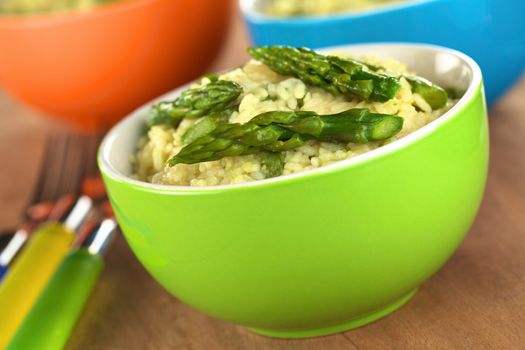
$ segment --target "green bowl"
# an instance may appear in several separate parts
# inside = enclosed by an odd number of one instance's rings
[[[456,249],[468,231],[478,209],[485,185],[488,161],[487,117],[480,69],[472,59],[456,51],[436,46],[404,44],[380,44],[338,47],[341,51],[394,58],[407,63],[409,67],[434,82],[467,91],[458,103],[445,115],[404,138],[368,153],[314,170],[250,183],[199,188],[180,186],[155,185],[130,179],[129,156],[134,153],[138,138],[142,135],[147,106],[137,110],[110,131],[99,149],[99,163],[114,211],[130,247],[155,280],[180,300],[211,316],[250,328],[255,332],[274,337],[295,338],[325,335],[358,327],[387,315],[409,300],[420,285],[439,269]],[[178,95],[179,90],[166,96]]]

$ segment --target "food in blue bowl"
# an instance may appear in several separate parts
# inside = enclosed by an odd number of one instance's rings
[[[393,3],[397,3],[409,0],[330,0],[326,1],[310,0],[274,0],[272,1],[267,1],[267,4],[263,5],[263,11],[270,15],[283,16],[296,16],[319,15],[326,15],[330,14],[363,10],[370,9],[379,6],[387,5]]]
[[[353,43],[372,42],[425,42],[449,47],[460,50],[474,58],[481,67],[484,75],[488,103],[491,104],[516,82],[525,67],[525,21],[523,17],[525,10],[525,2],[518,0],[509,0],[504,3],[493,0],[439,0],[385,1],[360,0],[361,8],[347,8],[335,7],[330,11],[326,11],[326,4],[334,1],[319,1],[319,9],[315,15],[312,7],[305,6],[311,1],[302,1],[299,10],[292,8],[286,16],[286,9],[279,14],[275,14],[275,7],[279,0],[239,0],[254,45],[280,45],[303,46],[315,48]]]

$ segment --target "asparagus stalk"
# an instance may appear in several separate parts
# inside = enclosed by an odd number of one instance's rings
[[[279,111],[263,113],[253,118],[251,122],[261,126],[265,125],[276,124],[286,129],[299,134],[308,135],[320,141],[335,142],[343,142],[366,143],[370,141],[377,141],[387,139],[400,131],[403,124],[403,119],[397,116],[382,114],[372,113],[367,109],[362,109],[354,108],[337,114],[321,116],[314,112],[303,111],[291,112],[279,112]]]
[[[450,95],[454,99],[454,94],[451,95],[450,92],[444,89],[421,77],[415,76],[403,75],[399,75],[408,81],[411,87],[412,92],[417,93],[422,96],[425,101],[430,105],[433,110],[441,108],[445,106]],[[370,64],[366,64],[369,69],[376,72],[384,68]]]
[[[188,144],[201,137],[208,134],[217,128],[218,125],[222,124],[227,123],[229,119],[234,111],[238,110],[238,103],[222,111],[211,114],[203,118],[192,126],[182,135],[181,139],[184,144]]]
[[[180,122],[183,118],[197,118],[211,114],[216,114],[225,110],[234,102],[242,92],[242,88],[235,82],[224,80],[216,80],[198,88],[189,89],[183,92],[179,97],[172,101],[162,101],[156,104],[150,109],[147,121],[148,127],[160,124],[165,124],[177,127]]]
[[[281,175],[283,171],[284,165],[284,158],[282,153],[265,152],[261,152],[258,156],[261,164],[262,171],[266,178],[276,177]]]
[[[401,130],[403,123],[403,118],[397,116],[372,113],[367,109],[351,109],[340,113],[331,115],[319,115],[315,112],[303,111],[274,111],[261,114],[244,124],[235,123],[219,125],[211,132],[187,145],[176,155],[169,160],[168,165],[173,166],[180,163],[192,164],[207,161],[217,160],[229,156],[256,154],[263,152],[281,152],[299,147],[309,140],[315,140],[333,142],[348,142],[363,143],[388,139],[396,134]]]
[[[184,144],[188,144],[196,140],[201,137],[206,135],[215,130],[218,125],[217,119],[212,116],[206,116],[201,120],[188,129],[182,136],[181,139]]]
[[[418,94],[430,105],[433,110],[441,108],[445,106],[448,100],[448,95],[447,91],[440,87],[421,77],[404,76],[407,80],[411,86],[413,92]]]
[[[398,78],[372,71],[364,64],[354,60],[320,54],[305,48],[296,48],[284,46],[268,46],[264,47],[256,47],[248,49],[249,55],[267,65],[278,74],[297,77],[306,83],[320,87],[334,94],[350,93],[366,100],[383,102],[393,98],[396,94],[400,86]]]
[[[399,77],[378,73],[379,67],[354,60],[335,56],[321,55],[313,51],[303,48],[296,48],[281,46],[251,47],[248,51],[252,57],[262,62],[281,75],[295,76],[309,84],[321,87],[334,94],[343,93],[351,93],[366,100],[383,102],[393,98],[399,89]],[[444,107],[448,99],[448,94],[444,89],[420,77],[402,75],[410,84],[413,92],[420,94],[433,109],[438,109]]]

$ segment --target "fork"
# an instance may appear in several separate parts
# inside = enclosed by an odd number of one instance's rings
[[[7,271],[7,267],[24,244],[33,228],[39,223],[47,219],[56,200],[66,193],[78,194],[86,163],[82,161],[85,146],[82,138],[86,136],[63,134],[51,134],[46,139],[46,143],[35,186],[30,200],[22,215],[22,225],[17,229],[12,238],[0,254],[0,280]]]
[[[47,146],[40,166],[41,172],[31,199],[31,204],[57,200],[62,195],[68,193],[73,193],[78,194],[81,182],[84,175],[85,163],[84,159],[86,145],[88,136],[71,134],[53,134],[48,137]],[[26,212],[26,219],[29,213]]]
[[[68,251],[75,236],[75,232],[80,226],[92,206],[91,199],[81,195],[63,225],[61,216],[65,213],[56,213],[55,208],[60,207],[60,203],[68,199],[62,195],[78,195],[85,169],[87,150],[87,136],[73,135],[67,135],[63,137],[52,136],[46,148],[41,167],[45,169],[42,176],[38,179],[35,192],[31,200],[31,204],[24,214],[24,218],[29,221],[29,225],[25,224],[15,235],[27,239],[28,233],[35,223],[43,221],[48,213],[54,222],[39,226],[20,255],[0,286],[0,308],[2,312],[0,319],[0,349],[4,348],[29,310],[62,258]],[[45,202],[52,203],[59,199],[51,213],[41,203]]]

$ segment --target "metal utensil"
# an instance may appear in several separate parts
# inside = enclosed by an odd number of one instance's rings
[[[42,225],[34,232],[30,240],[13,265],[0,286],[0,308],[2,312],[0,319],[0,349],[3,349],[13,335],[56,268],[71,246],[77,229],[91,208],[92,202],[90,198],[82,195],[71,210],[66,210],[54,219],[60,219],[62,214],[67,213],[67,218],[62,222],[55,222]],[[44,157],[43,165],[48,167],[43,178],[39,179],[32,203],[40,201],[55,201],[61,194],[77,194],[84,174],[85,154],[86,150],[84,137],[76,135],[67,135],[66,137],[52,139]],[[27,210],[24,217],[29,220],[29,227],[44,218],[32,216],[36,211]],[[19,233],[27,237],[29,230],[24,228]]]
[[[117,227],[116,221],[112,219],[105,219],[92,229],[87,239],[79,249],[72,250],[62,261],[9,344],[6,350],[30,349],[51,350],[63,349],[103,268],[103,262],[102,255]]]
[[[0,269],[6,273],[9,265],[25,243],[30,233],[38,224],[47,219],[55,201],[63,195],[69,193],[78,194],[81,182],[84,175],[86,163],[82,160],[85,152],[86,136],[63,134],[51,134],[46,139],[45,148],[38,172],[37,179],[31,198],[22,215],[22,224],[15,232],[10,241],[0,253]]]

